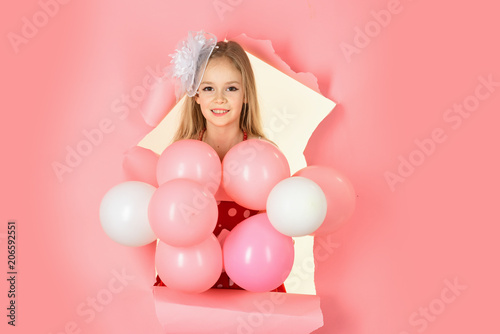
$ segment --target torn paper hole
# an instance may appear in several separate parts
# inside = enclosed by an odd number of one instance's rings
[[[247,53],[252,64],[255,76],[264,130],[269,139],[275,142],[287,158],[290,165],[291,174],[307,166],[303,153],[310,137],[318,125],[330,112],[334,108],[335,103],[308,87],[252,55]],[[315,294],[314,277],[314,266],[312,246],[312,237],[295,238],[296,261],[294,265],[294,269],[285,282],[285,286],[289,292],[306,294]],[[184,99],[181,99],[160,123],[160,124],[144,137],[137,145],[151,150],[160,155],[171,142],[180,121],[181,110]]]

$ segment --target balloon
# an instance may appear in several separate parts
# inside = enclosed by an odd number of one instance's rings
[[[262,213],[250,217],[244,220],[233,229],[226,238],[223,247],[223,254],[225,271],[232,280],[241,287],[252,292],[264,292],[273,290],[280,286],[285,280],[291,271],[293,265],[294,255],[294,248],[292,238],[279,233],[271,224],[268,219],[267,214]]]
[[[267,214],[272,225],[281,233],[291,237],[295,237],[309,235],[318,229],[323,222],[325,218],[327,210],[327,201],[325,195],[320,187],[313,181],[304,177],[297,176],[283,180],[272,189],[267,200]]]
[[[220,245],[216,237],[212,233],[207,239],[196,245],[188,247],[175,247],[160,241],[157,246],[155,258],[156,268],[159,276],[165,285],[170,288],[180,291],[192,293],[199,293],[207,290],[213,286],[217,281],[221,273],[222,267],[222,253]]]
[[[353,187],[349,180],[344,175],[332,168],[324,166],[308,166],[295,173],[294,176],[300,176],[305,177],[313,181],[319,185],[325,194],[327,201],[327,213],[324,222],[314,234],[317,235],[325,235],[336,231],[348,221],[354,211],[356,195]]]
[[[235,202],[247,208],[257,210],[264,210],[266,206],[267,197],[274,186],[282,180],[290,176],[290,170],[288,162],[282,152],[274,145],[264,140],[254,139],[250,139],[239,143],[230,149],[225,156],[222,163],[223,175],[223,185],[226,192]]]
[[[128,180],[141,181],[150,184],[158,188],[158,184],[156,176],[156,171],[159,155],[152,151],[142,147],[136,146],[126,151],[123,162],[123,168]]]
[[[120,244],[127,246],[137,247],[146,245],[158,239],[150,226],[148,219],[148,206],[151,198],[156,189],[154,186],[143,182],[135,181],[127,181],[119,184],[110,189],[101,200],[99,213],[101,224],[105,232],[111,239]]]
[[[153,230],[160,240],[174,246],[180,247],[191,246],[200,242],[207,238],[213,231],[216,225],[218,216],[218,211],[217,204],[212,194],[205,192],[200,184],[192,180],[186,179],[175,179],[162,184],[155,192],[152,197],[149,206],[148,213],[151,226]]]
[[[194,180],[202,185],[205,191],[215,195],[219,187],[221,179],[221,164],[219,156],[211,146],[201,141],[189,139],[175,142],[167,147],[160,156],[157,167],[157,174],[158,184],[160,185],[172,179],[183,178]]]

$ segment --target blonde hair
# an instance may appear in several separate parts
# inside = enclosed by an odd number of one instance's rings
[[[231,41],[220,41],[214,49],[209,59],[210,60],[224,57],[230,60],[233,64],[240,72],[242,76],[242,84],[244,92],[245,102],[242,107],[242,111],[240,117],[240,129],[246,132],[249,137],[259,137],[266,138],[263,132],[262,128],[260,112],[257,96],[256,85],[253,71],[248,57],[244,50],[238,43]],[[206,128],[206,121],[201,111],[199,104],[195,102],[195,97],[186,96],[182,112],[180,125],[173,139],[173,142],[184,139],[197,139],[201,131]]]

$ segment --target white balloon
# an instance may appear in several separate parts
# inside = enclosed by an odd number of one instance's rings
[[[104,196],[100,205],[100,218],[101,224],[104,230],[109,237],[116,242],[126,246],[137,247],[146,245],[156,240],[157,238],[150,226],[148,218],[148,206],[151,198],[157,188],[147,183],[136,181],[128,181],[119,184],[110,189]]]
[[[293,237],[303,236],[311,234],[319,228],[325,219],[327,210],[327,202],[326,197],[319,185],[307,178],[297,176],[285,179],[280,182],[273,188],[268,197],[266,207],[268,218],[276,230],[285,235]]]

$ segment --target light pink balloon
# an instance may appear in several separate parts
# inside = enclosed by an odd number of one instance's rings
[[[308,166],[295,173],[294,176],[300,176],[305,177],[313,181],[319,185],[323,191],[327,199],[327,213],[324,222],[314,233],[314,235],[325,235],[336,231],[347,222],[354,212],[356,195],[353,187],[349,180],[343,174],[332,168],[325,166]]]
[[[184,178],[193,180],[201,184],[206,192],[214,194],[217,192],[221,181],[221,164],[219,156],[211,146],[201,141],[189,139],[175,142],[167,147],[160,156],[157,167],[157,176],[158,184],[161,185],[170,180],[178,178]]]
[[[294,248],[292,238],[279,233],[271,224],[266,214],[262,213],[250,217],[243,221],[234,228],[226,238],[223,247],[224,266],[227,274],[236,284],[245,289],[254,292],[264,292],[273,290],[280,286],[285,280],[291,271],[293,265],[294,255]]]
[[[256,139],[251,139],[239,143],[229,150],[225,156],[222,163],[223,173],[223,183],[226,193],[237,203],[247,208],[257,210],[264,210],[268,196],[273,187],[282,180],[290,176],[290,170],[288,162],[283,153],[275,146],[267,141]]]
[[[159,156],[159,155],[152,151],[143,147],[135,146],[126,151],[123,162],[123,168],[128,180],[145,182],[154,186],[158,187],[156,172]]]
[[[218,216],[218,211],[217,204],[213,195],[204,191],[202,186],[198,183],[192,180],[186,179],[175,179],[162,184],[154,193],[149,203],[148,212],[149,221],[152,229],[160,240],[174,246],[180,247],[185,246],[190,246],[199,243],[208,237],[214,231]]]
[[[222,253],[220,245],[216,237],[212,234],[200,243],[190,247],[174,247],[161,241],[157,245],[155,260],[157,272],[162,281],[168,287],[180,291],[192,293],[200,293],[209,289],[216,283],[221,273],[222,267]]]

